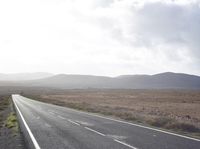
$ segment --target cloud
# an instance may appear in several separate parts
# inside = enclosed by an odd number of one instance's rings
[[[146,43],[150,48],[160,45],[170,46],[174,50],[180,48],[187,48],[190,53],[195,55],[200,56],[196,48],[199,47],[199,41],[200,29],[198,26],[200,22],[200,10],[199,6],[195,3],[195,4],[182,5],[174,4],[167,4],[159,2],[160,3],[155,3],[145,4],[141,9],[136,12],[137,16],[136,25],[134,25],[132,33],[135,33],[141,36],[142,42]]]
[[[0,24],[0,51],[4,56],[0,61],[1,70],[10,72],[15,71],[47,71],[57,73],[78,73],[104,75],[117,75],[131,73],[155,73],[165,71],[173,71],[200,74],[198,67],[200,64],[200,49],[199,51],[200,44],[199,40],[200,34],[200,1],[198,0],[83,0],[37,0],[29,2],[22,0],[16,1],[11,0],[4,2],[0,2],[0,19],[4,22]],[[12,67],[17,63],[18,67]],[[8,62],[8,58],[13,60]]]
[[[199,2],[194,3],[185,3],[185,5],[174,2],[168,3],[160,1],[158,2],[148,2],[142,4],[144,5],[137,7],[138,3],[135,7],[135,1],[132,1],[132,4],[123,2],[121,3],[117,2],[113,3],[112,8],[107,9],[103,9],[97,13],[102,15],[96,17],[97,24],[101,25],[102,28],[106,29],[110,33],[112,37],[117,39],[121,42],[124,41],[126,45],[128,41],[132,46],[137,47],[146,47],[150,49],[154,48],[158,46],[165,46],[169,47],[171,46],[174,51],[174,48],[187,48],[193,52],[195,52],[195,46],[199,46],[198,38],[200,31],[199,25],[200,21],[200,11]],[[118,6],[123,4],[124,7]]]
[[[148,60],[152,63],[152,59],[157,57],[157,58],[162,56],[165,57],[166,61],[160,62],[166,65],[170,65],[171,61],[184,64],[189,67],[189,65],[200,65],[198,60],[200,56],[200,49],[199,51],[200,44],[199,40],[200,32],[199,23],[200,25],[200,5],[199,1],[134,1],[115,1],[111,6],[97,11],[96,15],[95,20],[103,29],[110,33],[110,37],[118,41],[125,46],[133,47],[132,48],[133,53],[129,50],[126,55],[136,54],[138,50],[145,52],[150,52],[148,53],[153,56]],[[140,59],[146,59],[146,56],[142,57],[140,54]],[[126,53],[125,49],[123,53]]]

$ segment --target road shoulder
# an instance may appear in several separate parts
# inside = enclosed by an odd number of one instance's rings
[[[9,96],[1,96],[0,99],[0,115],[1,119],[0,136],[0,148],[3,149],[24,149],[26,148],[23,136],[18,125],[18,122],[16,118],[15,111],[13,107],[13,105],[11,99],[9,99]]]

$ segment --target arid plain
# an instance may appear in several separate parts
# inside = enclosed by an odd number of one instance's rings
[[[80,110],[103,114],[126,120],[162,128],[181,133],[198,137],[200,136],[200,92],[197,90],[142,90],[106,89],[86,89],[82,90],[65,90],[61,92],[54,91],[52,95],[51,92],[45,92],[38,94],[36,92],[33,94],[29,93],[25,95],[34,99],[40,100],[46,102],[68,107],[73,108]]]

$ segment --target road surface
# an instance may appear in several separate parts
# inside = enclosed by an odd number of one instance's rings
[[[20,123],[24,123],[27,133],[30,137],[35,149],[200,149],[200,140],[175,134],[160,130],[148,127],[126,122],[105,117],[99,115],[91,114],[86,112],[82,112],[68,108],[58,106],[37,101],[26,98],[19,95],[12,95],[12,98],[17,111],[19,113],[18,116],[22,119]]]

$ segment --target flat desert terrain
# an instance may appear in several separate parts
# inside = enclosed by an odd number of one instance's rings
[[[28,94],[24,96],[26,96],[46,102],[77,109],[112,116],[116,118],[120,118],[126,120],[162,128],[178,132],[195,136],[200,137],[200,90],[122,90],[116,89],[118,90],[107,89],[103,90],[97,89],[88,89],[86,90],[66,90],[62,92],[56,93],[55,91],[52,95],[50,92],[41,94]]]

